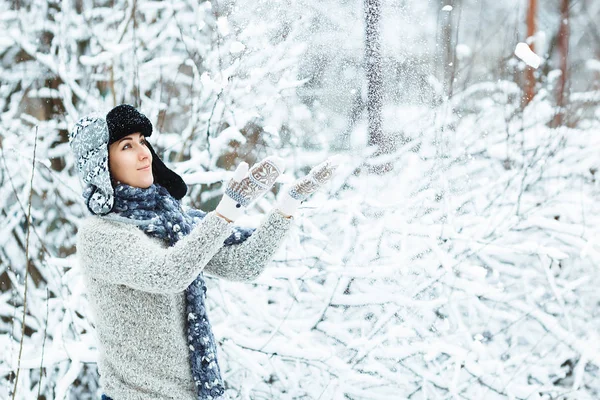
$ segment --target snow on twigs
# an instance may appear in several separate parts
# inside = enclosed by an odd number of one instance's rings
[[[570,393],[573,373],[583,399],[598,391],[598,321],[593,316],[598,298],[598,207],[593,200],[597,190],[585,174],[596,162],[592,154],[585,155],[577,151],[591,140],[590,132],[555,130],[545,127],[543,104],[533,102],[531,113],[540,117],[528,122],[523,143],[520,135],[510,135],[508,141],[501,123],[502,112],[509,104],[499,105],[461,118],[447,116],[455,126],[445,159],[428,156],[435,147],[435,118],[423,118],[419,127],[422,133],[387,160],[393,162],[395,172],[385,177],[368,177],[354,174],[356,161],[343,163],[331,190],[346,186],[353,189],[339,191],[336,200],[322,203],[318,210],[304,209],[313,231],[316,226],[328,239],[312,236],[299,220],[299,228],[274,260],[277,267],[267,270],[248,294],[234,289],[240,304],[248,305],[234,314],[236,332],[232,331],[230,346],[249,350],[265,361],[276,358],[271,388],[292,383],[292,396],[302,393],[317,399],[323,386],[355,398],[384,398],[396,387],[401,399],[413,392],[426,390],[433,396],[452,398],[453,394],[468,399],[526,398],[534,391],[549,399],[551,393]],[[487,85],[487,90],[510,93],[512,88],[501,83]],[[265,339],[257,348],[247,338],[261,331]],[[509,132],[519,132],[523,121],[515,121],[508,126]],[[505,153],[487,152],[501,142]],[[222,318],[222,332],[235,329]],[[581,173],[579,181],[571,177],[575,167]],[[515,161],[511,168],[505,168],[507,156]],[[593,389],[584,389],[582,382],[590,382]],[[598,150],[600,142],[594,139],[593,149]],[[423,381],[432,382],[427,389],[423,387]],[[309,379],[312,386],[301,385]]]

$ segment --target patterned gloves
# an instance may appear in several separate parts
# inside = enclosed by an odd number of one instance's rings
[[[316,166],[304,177],[300,178],[291,184],[288,190],[284,191],[278,200],[278,204],[276,208],[284,214],[289,215],[293,215],[302,201],[315,192],[327,182],[329,181],[340,162],[341,158],[336,156],[332,156],[322,163]]]
[[[236,169],[232,178],[229,182],[222,198],[215,211],[233,222],[242,215],[249,204],[270,190],[278,177],[282,173],[285,168],[285,163],[282,158],[275,156],[270,156],[256,164],[249,170],[247,162],[242,162]]]
[[[248,170],[248,164],[243,162],[237,167],[232,178],[229,182],[222,198],[215,211],[229,220],[234,221],[242,215],[249,204],[269,191],[285,168],[285,163],[282,158],[275,156],[269,156]],[[293,215],[302,202],[331,179],[341,160],[339,156],[333,156],[315,167],[304,177],[300,178],[294,182],[279,196],[277,208],[280,212],[286,215]]]

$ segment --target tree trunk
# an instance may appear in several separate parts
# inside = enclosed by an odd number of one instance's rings
[[[382,63],[380,29],[381,9],[381,0],[365,0],[365,63],[367,82],[367,98],[368,132],[368,145],[377,147],[378,149],[375,155],[379,155],[391,152],[390,144],[384,137],[382,123],[383,91]],[[381,173],[389,171],[391,165],[379,165],[374,167],[372,172]]]
[[[440,34],[440,40],[442,44],[440,57],[442,61],[443,69],[443,75],[442,79],[443,85],[443,94],[446,98],[450,98],[452,96],[453,88],[453,82],[455,74],[455,47],[453,44],[453,28],[452,24],[454,11],[454,0],[441,0],[441,22],[442,26]],[[446,10],[446,7],[452,7],[451,10]]]
[[[561,16],[558,37],[559,66],[561,73],[557,87],[556,97],[558,110],[554,122],[554,126],[558,126],[562,125],[564,121],[565,93],[568,76],[568,62],[569,40],[570,33],[569,24],[569,10],[570,0],[561,0]]]
[[[535,94],[535,87],[536,81],[533,68],[527,66],[525,72],[525,95],[523,101],[526,106],[533,98]],[[529,4],[526,23],[527,25],[527,37],[528,39],[532,38],[536,31],[537,0],[529,0]],[[530,45],[531,50],[535,52],[535,45],[532,39]]]

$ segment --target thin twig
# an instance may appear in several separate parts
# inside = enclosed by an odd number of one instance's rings
[[[215,110],[219,100],[223,92],[223,89],[221,89],[216,98],[212,108],[210,116],[207,122],[206,136],[207,140],[207,151],[209,155],[209,160],[212,158],[210,154],[210,127],[211,123],[214,113]]]
[[[30,225],[31,207],[32,203],[33,185],[33,181],[35,169],[36,152],[38,132],[38,127],[36,126],[33,155],[32,172],[30,182],[30,188],[27,218],[26,249],[25,258],[26,264],[24,282],[23,308],[22,327],[22,331],[20,341],[19,356],[18,356],[16,376],[13,391],[12,400],[16,399],[17,388],[20,371],[20,366],[23,347],[23,343],[25,335],[27,304],[27,293],[29,269],[29,247]]]
[[[46,288],[46,323],[44,329],[44,337],[42,347],[42,352],[40,364],[40,378],[38,384],[38,396],[36,397],[40,398],[41,390],[41,386],[43,374],[42,375],[43,369],[43,360],[45,347],[45,343],[47,335],[47,330],[49,313],[49,309],[48,305],[49,301],[49,291],[47,287]]]

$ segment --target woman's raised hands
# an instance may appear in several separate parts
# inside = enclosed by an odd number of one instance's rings
[[[301,202],[319,189],[332,178],[333,174],[341,161],[341,158],[337,156],[332,156],[325,161],[311,169],[309,173],[305,176],[296,180],[291,186],[280,195],[278,201],[277,209],[282,213],[289,216],[294,214]]]
[[[222,199],[218,205],[215,211],[223,216],[227,219],[233,221],[241,216],[250,203],[262,196],[270,190],[279,176],[285,170],[285,163],[282,158],[275,156],[269,156],[253,166],[249,170],[247,162],[240,163],[228,184]]]

